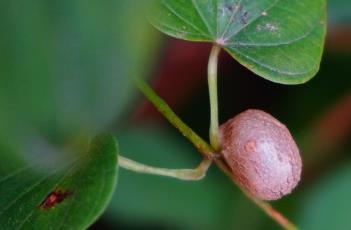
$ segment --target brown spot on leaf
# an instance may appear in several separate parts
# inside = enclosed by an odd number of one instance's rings
[[[243,7],[241,7],[243,6],[239,4],[236,4],[232,5],[227,5],[226,7],[231,13],[239,11],[241,11]]]
[[[45,210],[47,210],[53,207],[62,202],[68,197],[72,195],[72,192],[60,190],[58,189],[56,190],[55,190],[49,194],[47,196],[44,200],[40,205],[39,207]]]
[[[246,25],[248,22],[249,16],[247,11],[243,11],[241,14],[240,20],[242,25]]]

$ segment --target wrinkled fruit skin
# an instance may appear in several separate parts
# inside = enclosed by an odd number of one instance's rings
[[[298,148],[288,129],[283,124],[267,113],[260,110],[248,110],[241,113],[228,121],[220,127],[220,134],[222,151],[221,152],[228,165],[231,169],[235,179],[242,187],[255,197],[264,200],[276,200],[289,193],[294,189],[300,180],[302,164]]]

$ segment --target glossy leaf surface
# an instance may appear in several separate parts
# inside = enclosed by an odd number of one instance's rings
[[[88,153],[76,155],[68,160],[67,158],[63,159],[49,158],[33,165],[29,165],[18,160],[12,159],[2,151],[0,155],[6,156],[6,161],[0,161],[0,228],[5,230],[16,229],[85,229],[95,221],[102,213],[106,207],[111,197],[115,187],[117,172],[117,148],[116,143],[112,136],[108,135],[103,135],[94,139],[90,146]]]
[[[201,0],[155,0],[155,7],[152,12],[151,21],[154,26],[168,35],[185,40],[212,42],[222,46],[232,56],[242,64],[252,71],[261,76],[272,81],[285,84],[296,84],[305,82],[314,76],[319,68],[324,42],[326,22],[326,0],[320,0]]]

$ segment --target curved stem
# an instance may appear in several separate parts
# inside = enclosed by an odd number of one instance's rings
[[[169,122],[181,132],[189,141],[193,143],[196,148],[207,158],[211,159],[214,158],[215,152],[207,142],[206,142],[200,137],[188,126],[179,118],[167,104],[167,103],[158,96],[141,78],[133,78],[134,82],[139,89],[149,100],[157,108],[159,112],[165,116]]]
[[[208,84],[209,88],[210,106],[211,115],[210,132],[210,142],[213,148],[218,151],[220,148],[219,132],[218,111],[218,101],[217,76],[218,62],[219,56],[221,49],[222,48],[216,45],[213,45],[210,55],[208,65]]]
[[[200,137],[189,127],[183,122],[180,119],[164,101],[140,78],[134,78],[136,85],[141,91],[150,101],[165,117],[169,122],[173,125],[186,137],[187,137],[202,154],[210,159],[212,158],[218,167],[240,188],[247,197],[251,200],[279,225],[283,228],[287,230],[297,230],[298,228],[278,211],[272,207],[269,203],[252,197],[249,193],[237,184],[233,175],[227,165],[223,160],[219,158],[215,158],[216,152],[209,144]]]
[[[157,175],[176,178],[182,180],[200,180],[204,178],[208,169],[210,166],[212,162],[211,160],[205,158],[199,165],[197,168],[193,169],[175,169],[159,168],[150,166],[143,164],[137,162],[121,156],[119,156],[118,159],[118,165],[123,168],[129,170],[140,173]]]

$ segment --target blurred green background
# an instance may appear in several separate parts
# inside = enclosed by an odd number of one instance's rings
[[[22,153],[26,157],[35,157],[52,153],[82,137],[90,137],[102,131],[112,131],[119,142],[122,154],[135,160],[157,166],[179,168],[194,167],[200,161],[200,156],[192,146],[166,122],[157,113],[134,88],[130,81],[132,74],[148,78],[159,93],[189,125],[206,138],[209,120],[209,109],[206,82],[206,64],[210,46],[206,44],[198,44],[170,39],[153,29],[141,15],[138,8],[143,1],[137,0],[83,1],[81,0],[19,1],[1,0],[0,8],[0,151],[11,151]],[[285,86],[272,83],[257,77],[223,53],[221,58],[219,83],[220,117],[221,123],[247,108],[260,108],[269,112],[288,126],[299,144],[304,159],[304,171],[302,183],[291,195],[273,204],[303,229],[351,229],[351,132],[351,2],[347,0],[329,1],[329,30],[325,53],[320,72],[314,79],[306,84],[297,86]],[[214,166],[202,182],[184,182],[171,179],[133,173],[121,170],[115,195],[106,213],[91,229],[279,229],[279,227],[241,194],[239,190]]]

